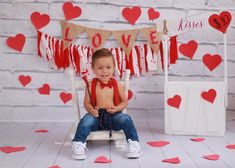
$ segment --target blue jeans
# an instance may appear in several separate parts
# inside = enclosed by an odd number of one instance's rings
[[[105,120],[103,126],[100,125],[99,119],[93,116],[89,113],[87,113],[81,120],[78,125],[75,136],[73,140],[74,141],[81,142],[85,143],[86,139],[92,130],[93,131],[102,130],[109,125],[110,120]],[[123,130],[126,137],[126,140],[130,139],[133,141],[139,141],[137,132],[132,120],[130,116],[124,113],[120,112],[117,112],[111,115],[112,130],[119,131],[119,130]],[[99,113],[101,110],[106,111],[105,109],[101,109],[100,108]]]

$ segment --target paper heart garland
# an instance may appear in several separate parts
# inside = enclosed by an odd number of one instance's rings
[[[31,77],[30,76],[20,75],[18,78],[18,79],[20,82],[24,87],[31,82]]]
[[[179,51],[185,56],[191,59],[192,59],[198,47],[198,43],[194,40],[193,40],[189,41],[189,42],[185,44],[181,44],[179,48]]]
[[[66,20],[70,20],[80,16],[82,12],[81,8],[78,6],[72,6],[74,5],[70,2],[65,2],[63,5],[63,10]]]
[[[173,163],[171,164],[176,164],[180,163],[180,159],[177,157],[173,158],[171,158],[162,160],[162,162]]]
[[[231,12],[225,11],[221,12],[219,15],[215,14],[214,14],[210,16],[208,21],[210,25],[211,26],[216,29],[222,32],[223,33],[225,33],[227,29],[230,24],[232,17],[230,13]]]
[[[14,37],[10,36],[10,38],[9,36],[6,42],[9,47],[17,51],[21,52],[24,46],[26,38],[25,37],[23,34],[18,34]]]
[[[212,89],[207,90],[209,91],[205,91],[201,93],[201,97],[211,103],[213,103],[216,97],[216,90]]]
[[[37,30],[42,28],[47,25],[50,21],[50,16],[46,14],[41,14],[38,12],[33,12],[31,15],[31,20],[33,24]]]
[[[0,147],[0,151],[1,151],[5,153],[9,153],[22,151],[26,149],[26,148],[22,146],[18,147],[6,146],[4,147]]]
[[[112,162],[112,160],[108,160],[105,156],[100,156],[96,158],[95,163],[108,163]]]
[[[202,157],[209,160],[218,160],[220,156],[221,155],[214,154],[212,155],[206,155]]]
[[[60,97],[64,104],[65,104],[72,99],[72,94],[70,93],[61,92],[60,95]]]
[[[178,109],[179,109],[181,102],[181,97],[179,95],[175,95],[173,98],[169,98],[167,101],[168,105],[169,105]]]
[[[201,142],[205,140],[204,138],[191,138],[192,141],[197,142]]]
[[[160,16],[160,14],[157,10],[156,12],[154,8],[149,8],[148,10],[148,14],[149,20],[153,20],[159,18]]]
[[[230,144],[225,146],[227,147],[225,148],[231,149],[235,149],[235,144]]]
[[[167,141],[150,141],[152,142],[148,142],[146,143],[153,147],[163,147],[169,144],[171,142]]]
[[[42,129],[34,131],[36,133],[47,133],[49,131],[45,129]]]
[[[127,8],[127,7],[123,9],[122,12],[123,17],[131,24],[134,25],[136,21],[137,21],[141,14],[141,8],[139,7]]]
[[[38,90],[40,94],[49,95],[50,95],[50,86],[48,84],[44,84],[41,88],[38,89],[40,90]]]
[[[205,54],[203,57],[203,62],[210,71],[213,71],[222,61],[222,59],[220,55],[216,54],[215,55]]]

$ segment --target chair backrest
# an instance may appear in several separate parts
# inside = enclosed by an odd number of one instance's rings
[[[79,103],[79,98],[77,94],[77,90],[85,90],[86,84],[85,86],[85,82],[82,79],[76,80],[76,76],[73,69],[69,69],[69,73],[71,86],[72,99],[72,103],[74,110],[74,118],[76,123],[78,123],[80,121],[81,117],[81,109]],[[127,69],[124,76],[124,79],[119,82],[123,83],[126,96],[128,99],[129,82],[130,74],[130,70]],[[126,113],[126,109],[125,109],[121,112]]]

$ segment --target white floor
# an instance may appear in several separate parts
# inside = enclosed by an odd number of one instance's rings
[[[7,154],[0,151],[0,168],[45,168],[56,165],[62,168],[76,168],[80,167],[85,168],[102,168],[153,168],[169,168],[173,167],[186,168],[235,168],[235,149],[228,149],[224,146],[228,144],[235,144],[235,120],[231,120],[227,121],[227,129],[225,137],[204,137],[206,141],[200,142],[194,142],[190,140],[193,136],[179,136],[165,135],[163,132],[163,120],[150,120],[139,121],[135,121],[141,142],[142,149],[144,153],[140,159],[127,159],[125,156],[125,149],[119,149],[115,147],[113,142],[103,141],[98,141],[88,142],[88,158],[83,161],[76,161],[71,158],[71,146],[69,146],[69,131],[72,123],[38,123],[32,122],[22,123],[0,123],[0,147],[7,146],[22,146],[26,147],[26,150]],[[159,141],[164,140],[170,141],[170,144],[164,147],[158,148],[149,146],[146,142],[153,141]],[[102,154],[113,161],[107,164],[94,163],[94,159]],[[180,157],[181,163],[177,164],[172,164],[161,162],[164,159],[173,157]],[[207,160],[201,157],[208,154],[220,154],[220,159],[216,161]],[[46,129],[50,131],[47,133],[35,133],[34,131],[39,129]]]

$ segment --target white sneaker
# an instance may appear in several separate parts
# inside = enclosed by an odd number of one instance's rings
[[[79,160],[83,160],[86,159],[87,155],[86,154],[86,150],[85,152],[86,148],[87,150],[86,143],[79,142],[73,141],[72,144],[72,148],[73,156],[72,154],[73,159]]]
[[[130,139],[128,139],[129,149],[128,154],[127,152],[127,157],[130,158],[139,158],[142,153],[141,149],[140,148],[139,142],[137,141],[133,141]]]

